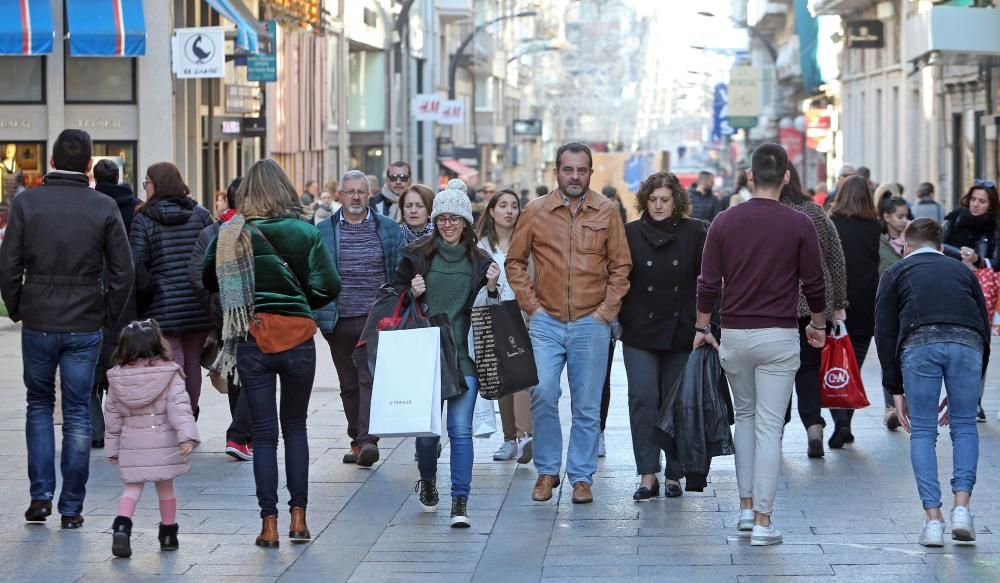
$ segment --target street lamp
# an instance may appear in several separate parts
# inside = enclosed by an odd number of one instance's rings
[[[449,76],[448,96],[450,100],[454,100],[456,95],[456,78],[459,60],[467,47],[478,33],[490,26],[501,21],[517,18],[537,16],[537,11],[532,10],[513,14],[501,16],[485,22],[475,27],[469,35],[464,39],[455,52],[450,63]]]
[[[744,20],[740,20],[730,15],[729,20],[738,27],[746,29],[749,33],[764,45],[771,59],[772,63],[776,63],[777,59],[777,51],[771,42],[755,27],[749,24]],[[714,19],[717,15],[709,11],[698,11],[698,15]]]

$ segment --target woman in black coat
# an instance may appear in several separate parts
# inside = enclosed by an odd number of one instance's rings
[[[196,297],[188,277],[187,266],[200,232],[213,222],[211,214],[193,199],[177,167],[168,161],[149,166],[143,185],[147,195],[146,202],[140,206],[133,220],[130,237],[133,258],[136,268],[136,293],[139,318],[155,318],[169,343],[174,360],[184,369],[186,386],[196,417],[201,387],[200,358],[208,333],[214,326],[207,309]]]
[[[848,303],[845,325],[860,369],[870,348],[875,326],[875,298],[879,280],[880,242],[882,227],[878,220],[868,182],[861,178],[852,177],[845,182],[830,212],[832,221],[838,232],[845,260]],[[833,449],[842,448],[844,444],[855,441],[850,426],[854,411],[846,409],[832,409],[831,414],[836,424],[828,445]],[[894,404],[890,410],[891,399],[886,399],[886,423],[890,422],[889,413],[895,414]]]
[[[942,240],[945,254],[968,263],[975,267],[985,267],[984,259],[995,259],[996,243],[1000,203],[995,183],[978,180],[960,200],[960,206],[947,215],[942,224]],[[1000,268],[994,264],[994,269]]]
[[[707,223],[690,217],[691,204],[688,194],[672,172],[659,172],[645,179],[637,194],[637,207],[641,215],[639,219],[627,224],[625,229],[634,267],[630,275],[630,289],[624,298],[619,318],[627,378],[631,431],[637,470],[642,482],[632,498],[638,502],[660,495],[656,475],[660,470],[660,449],[648,441],[657,420],[663,399],[683,371],[692,348],[695,331],[697,278],[700,274],[702,252],[707,234]],[[666,472],[666,497],[681,496],[679,478],[683,476],[683,468],[668,461]]]

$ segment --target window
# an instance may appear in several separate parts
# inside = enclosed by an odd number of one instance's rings
[[[3,73],[0,77],[0,103],[45,103],[45,64],[44,57],[38,56],[31,57],[21,56],[6,56],[0,58],[0,69]]]
[[[110,159],[119,167],[120,175],[120,182],[130,185],[137,193],[137,174],[135,148],[137,143],[133,141],[117,142],[93,141],[93,159],[94,163],[101,159]]]
[[[135,103],[135,58],[67,57],[65,68],[65,103]]]
[[[489,76],[485,77],[477,77],[475,80],[475,111],[493,112],[495,108],[495,92],[494,77]]]

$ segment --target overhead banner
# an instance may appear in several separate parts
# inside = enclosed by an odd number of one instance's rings
[[[172,52],[172,68],[178,79],[207,78],[223,78],[225,73],[225,58],[224,29],[220,27],[201,27],[197,28],[177,28],[171,40]]]
[[[464,102],[457,100],[448,100],[436,94],[417,94],[411,101],[412,113],[416,121],[430,121],[445,125],[456,125],[464,122]]]
[[[724,137],[732,135],[734,131],[728,120],[728,86],[724,83],[718,83],[715,87],[713,109],[713,126],[711,138],[713,142],[720,142]]]

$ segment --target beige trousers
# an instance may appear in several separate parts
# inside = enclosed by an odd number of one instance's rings
[[[511,441],[532,432],[531,417],[531,396],[530,389],[521,391],[512,395],[507,395],[499,399],[499,407],[502,427],[505,441]]]

